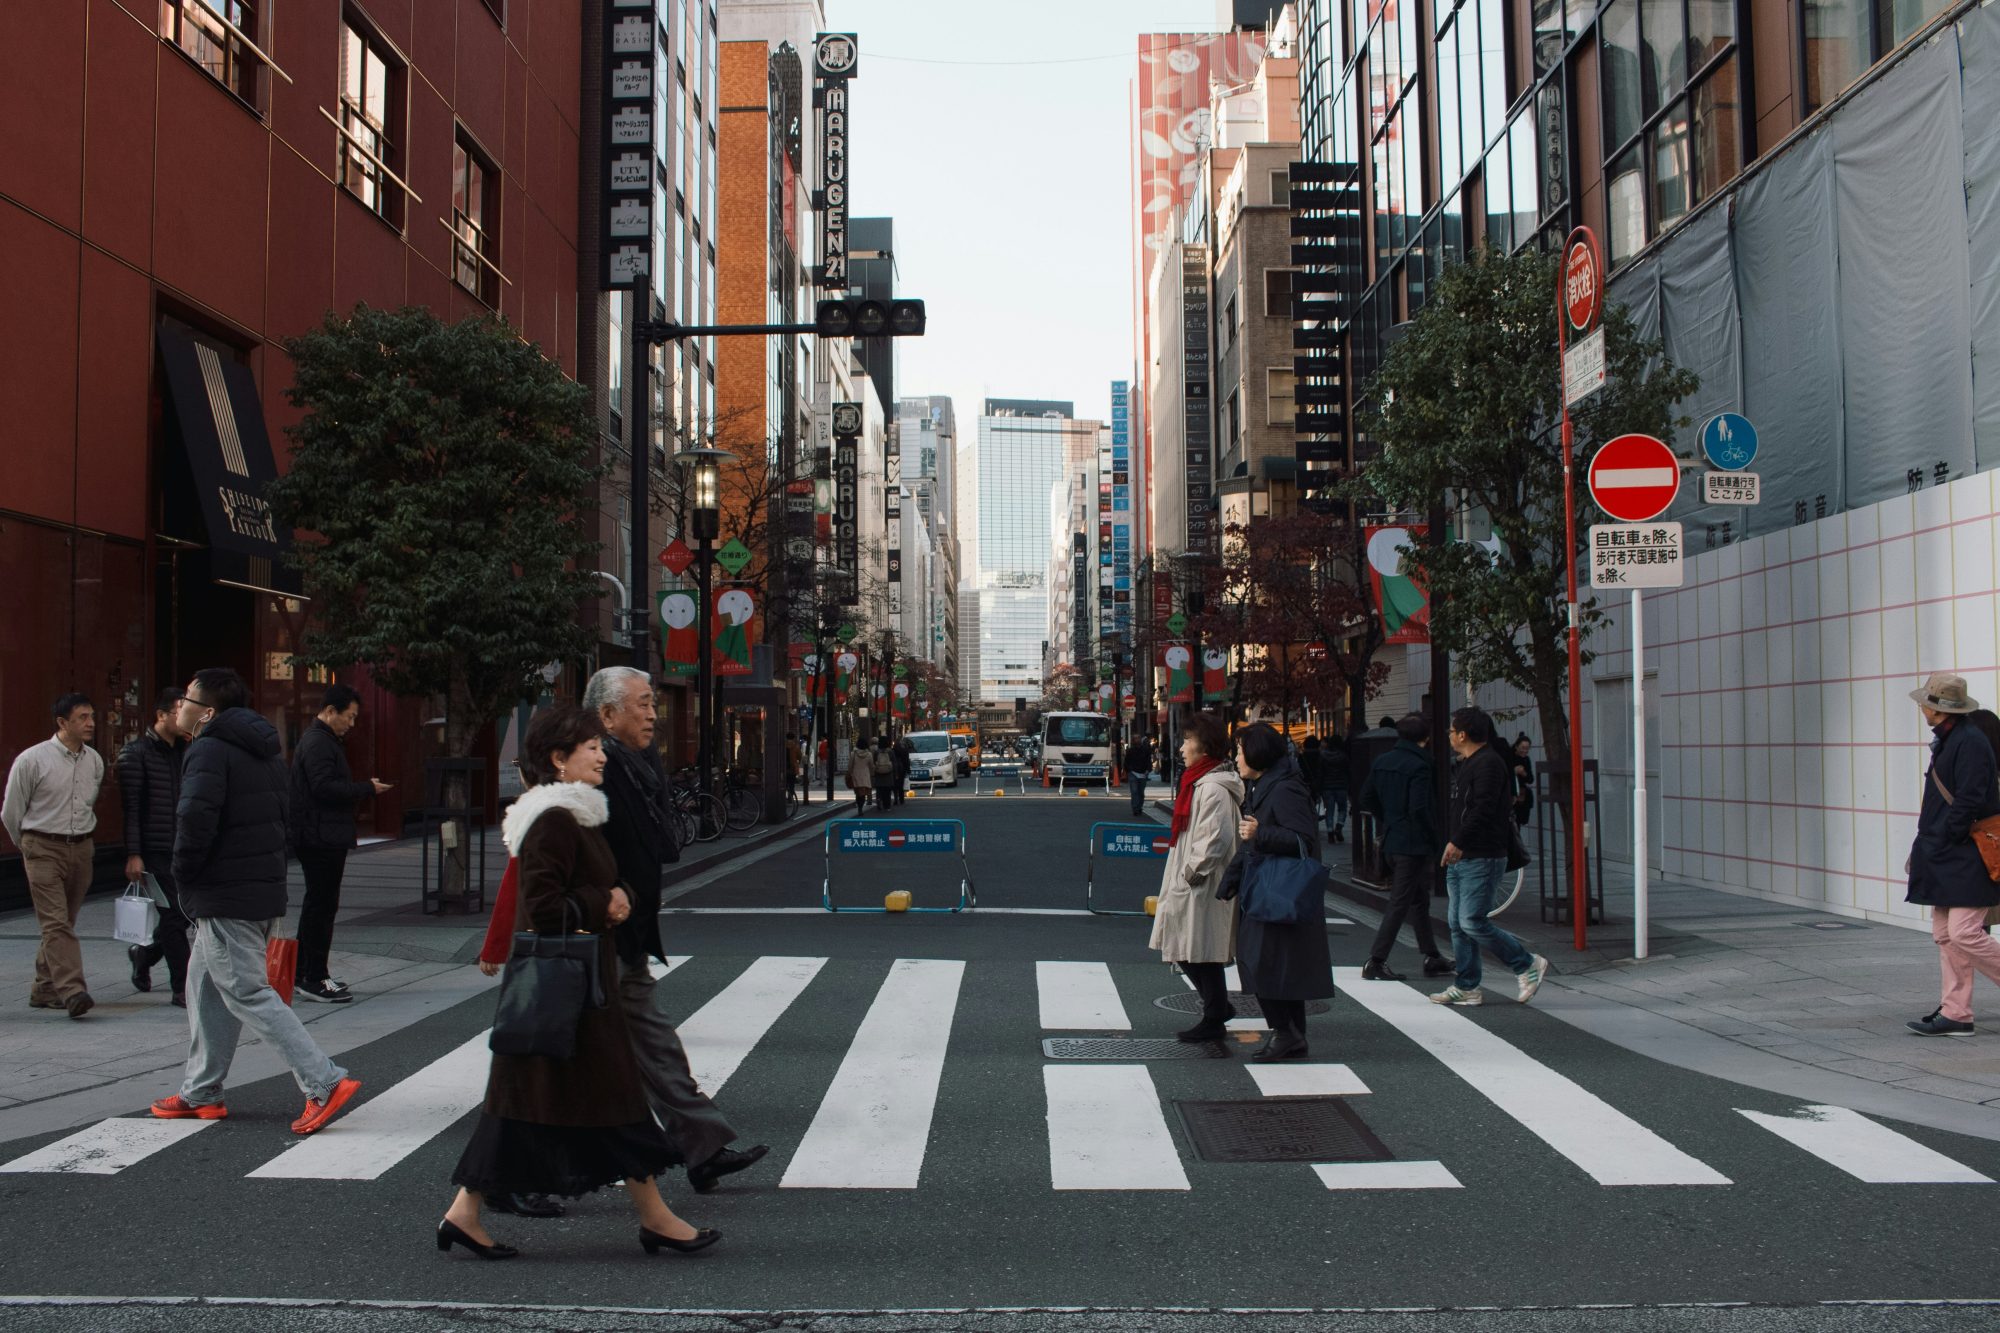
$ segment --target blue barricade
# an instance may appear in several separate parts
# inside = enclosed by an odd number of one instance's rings
[[[1146,911],[1130,909],[1102,909],[1095,906],[1095,863],[1099,856],[1114,860],[1146,862],[1155,890],[1159,880],[1159,863],[1163,862],[1169,853],[1169,829],[1157,824],[1099,822],[1092,825],[1089,837],[1086,876],[1086,909],[1095,914],[1145,916]]]
[[[906,911],[918,913],[956,913],[976,905],[966,858],[967,837],[964,822],[954,819],[846,819],[829,821],[824,837],[825,874],[822,891],[822,905],[827,912],[888,913],[888,906],[834,906],[831,889],[835,857],[862,854],[903,855],[955,855],[959,861],[960,879],[957,904],[949,907],[908,907]]]

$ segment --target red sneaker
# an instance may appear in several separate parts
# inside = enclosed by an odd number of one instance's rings
[[[227,1108],[223,1103],[207,1104],[193,1104],[186,1102],[179,1094],[152,1101],[150,1109],[154,1117],[164,1119],[185,1119],[218,1120],[227,1117]]]
[[[340,1079],[328,1093],[324,1101],[308,1100],[304,1112],[291,1125],[292,1132],[301,1136],[313,1134],[335,1118],[362,1086],[358,1080],[348,1077]]]

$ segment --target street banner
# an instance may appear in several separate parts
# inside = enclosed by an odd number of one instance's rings
[[[859,665],[859,659],[856,653],[850,649],[841,649],[835,656],[834,694],[836,706],[845,707],[849,702],[853,687],[854,677]]]
[[[1386,644],[1428,643],[1429,606],[1426,591],[1404,570],[1403,550],[1426,538],[1429,529],[1426,524],[1365,526],[1363,531],[1372,588],[1382,617]]]
[[[1221,696],[1226,692],[1226,670],[1228,657],[1224,649],[1208,648],[1203,650],[1203,698],[1212,700]]]
[[[753,588],[739,585],[725,585],[714,590],[714,607],[712,625],[713,658],[712,669],[716,677],[749,675],[751,670],[751,651],[756,641],[756,603]]]
[[[893,683],[891,696],[892,700],[891,717],[908,721],[911,715],[911,688],[909,682],[900,680]]]
[[[805,677],[805,697],[811,703],[816,705],[824,701],[828,675],[822,668],[823,660],[819,654],[808,651],[799,666]]]
[[[1127,676],[1120,681],[1120,701],[1122,709],[1129,710],[1136,708],[1136,696],[1134,683],[1131,677]]]
[[[692,677],[698,674],[699,653],[698,604],[696,592],[684,589],[663,589],[657,596],[657,609],[662,639],[661,675],[672,677]]]
[[[1164,646],[1159,663],[1167,681],[1166,698],[1168,703],[1193,703],[1192,653],[1189,645],[1182,643],[1172,643]]]

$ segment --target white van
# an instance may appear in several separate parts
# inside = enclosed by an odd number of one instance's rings
[[[906,738],[911,750],[910,780],[914,782],[927,780],[934,785],[957,786],[959,773],[959,752],[953,744],[953,737],[946,731],[920,731],[909,733]]]
[[[1109,782],[1113,760],[1111,718],[1094,712],[1056,712],[1043,715],[1041,723],[1040,767],[1044,787],[1061,780],[1071,782]]]

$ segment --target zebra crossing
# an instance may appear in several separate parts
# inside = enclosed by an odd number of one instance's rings
[[[1336,967],[1338,1025],[1378,1021],[1409,1042],[1361,1069],[1334,1062],[1261,1065],[1209,1060],[1176,1067],[1172,1079],[1202,1079],[1207,1097],[1373,1097],[1371,1067],[1406,1084],[1412,1070],[1462,1098],[1471,1093],[1530,1135],[1574,1179],[1608,1187],[1729,1186],[1739,1182],[1699,1155],[1715,1146],[1678,1143],[1462,1010],[1433,1005],[1411,985],[1360,982],[1358,968]],[[982,985],[1018,990],[1018,981],[964,960],[902,958],[865,965],[880,972],[859,1023],[830,1039],[845,1046],[829,1081],[797,1098],[795,1123],[757,1127],[776,1142],[780,1189],[909,1191],[925,1187],[927,1169],[960,1138],[939,1121],[940,1092],[951,1079],[955,1027]],[[1241,1179],[1242,1167],[1193,1166],[1169,1124],[1168,1074],[1146,1063],[1051,1060],[1034,1055],[1043,1034],[1131,1035],[1135,1025],[1127,1004],[1143,965],[1049,959],[1033,964],[1034,1004],[1007,1033],[1008,1056],[1007,1097],[1037,1102],[1033,1121],[1045,1140],[1048,1188],[1056,1192],[1187,1192]],[[373,1095],[321,1134],[292,1144],[244,1174],[250,1180],[374,1181],[462,1123],[483,1098],[489,1055],[483,1030]],[[783,1064],[772,1033],[819,1034],[839,1007],[825,1004],[829,958],[767,955],[748,960],[705,960],[707,979],[732,974],[678,1025],[697,1080],[713,1095],[746,1070]],[[1758,1157],[1797,1152],[1864,1184],[1988,1184],[1992,1177],[1867,1116],[1834,1106],[1799,1105],[1782,1112],[1733,1108]],[[136,1115],[106,1119],[0,1164],[0,1173],[103,1176],[143,1170],[224,1121],[158,1121]],[[1459,1189],[1471,1158],[1266,1165],[1334,1191]],[[676,955],[653,969],[676,1012],[674,974],[693,959]],[[1261,1020],[1237,1019],[1231,1026],[1261,1028]]]

